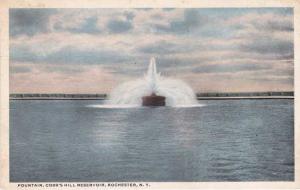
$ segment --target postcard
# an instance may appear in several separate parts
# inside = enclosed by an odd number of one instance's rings
[[[230,188],[299,188],[299,146],[296,142],[299,137],[299,121],[296,116],[299,111],[298,95],[299,77],[299,34],[300,4],[296,1],[254,1],[248,2],[224,1],[122,1],[46,1],[23,0],[1,2],[1,179],[0,187],[4,189],[175,189]]]

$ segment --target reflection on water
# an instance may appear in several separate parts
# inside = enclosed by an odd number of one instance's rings
[[[136,107],[120,109],[116,108],[106,109],[92,105],[100,105],[102,101],[52,101],[21,101],[11,101],[10,124],[10,178],[11,182],[49,181],[176,181],[293,181],[294,164],[293,155],[294,148],[293,111],[293,100],[234,100],[200,101],[206,105],[202,107],[178,108],[167,107],[149,108],[140,108]]]

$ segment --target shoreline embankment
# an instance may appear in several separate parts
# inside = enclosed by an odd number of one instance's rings
[[[233,99],[293,99],[294,97],[294,92],[290,91],[278,92],[279,91],[275,92],[220,92],[196,93],[196,96],[198,100],[212,100]],[[71,94],[53,93],[49,94],[29,93],[13,93],[15,94],[10,94],[10,100],[105,100],[109,97],[108,96],[107,94]]]

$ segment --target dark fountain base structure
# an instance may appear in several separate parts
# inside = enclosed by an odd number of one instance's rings
[[[159,96],[154,93],[153,92],[150,96],[146,96],[142,97],[142,105],[145,106],[165,106],[165,97],[163,96]]]

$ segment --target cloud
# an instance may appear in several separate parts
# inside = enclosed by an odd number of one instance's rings
[[[75,47],[65,47],[57,51],[52,52],[48,54],[41,54],[31,51],[27,48],[23,46],[17,46],[19,47],[14,47],[12,51],[10,51],[10,60],[17,62],[30,62],[39,64],[40,63],[53,63],[58,64],[56,63],[67,64],[80,64],[84,65],[95,64],[121,63],[130,60],[130,57],[126,55],[122,55],[120,52],[101,50],[82,50]]]
[[[25,46],[19,45],[21,46],[10,46],[10,50],[9,52],[10,56],[9,57],[10,61],[19,62],[35,62],[35,53],[32,52],[28,50],[29,49]]]
[[[72,66],[68,65],[43,65],[43,67],[40,67],[40,71],[46,72],[49,73],[56,73],[69,74],[73,74],[85,72],[88,69],[85,67],[79,66],[75,67],[71,65]]]
[[[146,74],[148,65],[143,63],[132,62],[128,63],[125,63],[121,65],[107,65],[104,67],[111,71],[112,74],[119,75],[134,77],[142,77],[145,72]]]
[[[124,14],[127,20],[131,21],[135,18],[135,14],[132,12],[128,12],[127,10]]]
[[[88,18],[87,18],[79,25],[73,27],[65,28],[64,27],[62,22],[59,22],[55,23],[54,28],[55,29],[61,31],[65,30],[74,33],[80,33],[97,34],[101,32],[101,31],[97,25],[98,18],[96,17],[90,17]]]
[[[92,66],[81,72],[77,72],[66,75],[65,73],[59,72],[49,72],[46,70],[36,69],[32,72],[28,73],[16,73],[10,75],[10,92],[17,93],[81,93],[103,93],[108,92],[115,86],[118,79],[109,72],[109,71],[98,66]],[[84,85],[84,91],[82,88]]]
[[[9,18],[10,36],[26,35],[31,36],[32,36],[36,34],[41,33],[49,32],[48,24],[50,16],[56,13],[56,10],[52,9],[20,9],[12,8],[14,9],[10,9],[9,14],[10,20]]]
[[[175,44],[170,42],[167,42],[163,40],[163,41],[156,42],[151,44],[148,44],[138,48],[138,52],[139,51],[143,53],[154,54],[166,54],[175,53],[179,51],[175,49],[179,47]]]
[[[157,31],[162,32],[164,32],[168,33],[168,32],[180,34],[188,33],[195,28],[199,27],[200,25],[202,26],[206,24],[208,19],[206,16],[202,15],[200,15],[198,10],[196,9],[186,9],[184,12],[184,14],[183,18],[179,19],[173,20],[166,25],[158,24],[154,25]]]
[[[12,15],[10,26],[12,32],[10,40],[10,58],[11,74],[14,80],[20,81],[17,76],[33,75],[40,73],[39,77],[44,80],[42,74],[48,73],[57,77],[56,81],[82,76],[94,73],[88,72],[89,68],[102,67],[110,76],[106,80],[118,79],[123,80],[140,76],[146,71],[150,57],[157,57],[158,70],[165,75],[173,76],[183,79],[187,79],[196,90],[212,88],[226,90],[223,86],[231,82],[227,89],[244,89],[254,87],[258,89],[287,89],[292,87],[293,83],[288,83],[293,76],[294,43],[293,34],[293,16],[290,9],[284,12],[281,8],[275,9],[232,9],[219,9],[82,9],[43,9],[43,12],[31,8],[34,12],[18,9],[19,13],[9,13]],[[20,15],[25,15],[28,25],[24,25]],[[85,87],[80,81],[78,85],[84,91]],[[29,18],[42,20],[29,22]],[[202,87],[206,82],[212,84]],[[47,16],[36,17],[40,14]],[[32,80],[39,79],[31,76]]]
[[[262,25],[255,26],[260,29],[262,28],[265,28],[266,30],[273,31],[293,31],[294,29],[293,22],[290,21],[292,20],[274,20],[267,22],[264,26]]]
[[[9,69],[10,71],[10,73],[28,73],[32,71],[30,67],[24,66],[13,66],[11,65]]]
[[[271,12],[258,12],[260,11],[246,13],[236,17],[231,17],[224,20],[224,25],[230,26],[236,29],[252,29],[276,32],[283,31],[293,31],[294,27],[293,26],[293,18],[292,9],[285,9],[285,14],[277,14],[275,11]]]
[[[171,11],[175,10],[175,8],[163,8],[163,11]]]
[[[293,43],[289,41],[285,40],[275,39],[269,36],[264,37],[256,38],[254,37],[246,43],[240,45],[240,49],[243,51],[250,52],[254,52],[262,54],[271,54],[287,56],[285,55],[291,55],[293,51]]]
[[[237,17],[231,17],[224,20],[224,25],[232,29],[233,33],[232,37],[241,40],[236,45],[238,51],[251,53],[251,52],[259,54],[266,58],[270,55],[280,59],[286,58],[293,59],[293,51],[294,47],[293,30],[294,30],[293,23],[293,14],[290,14],[292,9],[285,9],[284,13],[278,13],[269,11],[267,12],[251,12],[241,15]]]
[[[120,20],[110,20],[107,24],[107,25],[109,32],[114,33],[123,33],[128,31],[132,29],[133,27],[131,22],[127,20],[126,21]]]
[[[142,53],[151,54],[162,56],[173,54],[175,57],[175,54],[191,54],[195,53],[199,54],[199,52],[216,51],[221,51],[225,50],[227,51],[232,50],[232,44],[237,42],[226,40],[221,41],[219,40],[214,40],[213,38],[209,39],[205,39],[201,40],[193,38],[178,38],[174,40],[161,39],[157,40],[158,41],[154,40],[153,41],[149,43],[145,43],[141,45],[137,45],[137,51]]]
[[[235,73],[241,71],[254,71],[270,69],[270,66],[265,64],[255,64],[244,63],[240,64],[218,64],[202,65],[198,67],[193,69],[192,72],[199,73]]]

